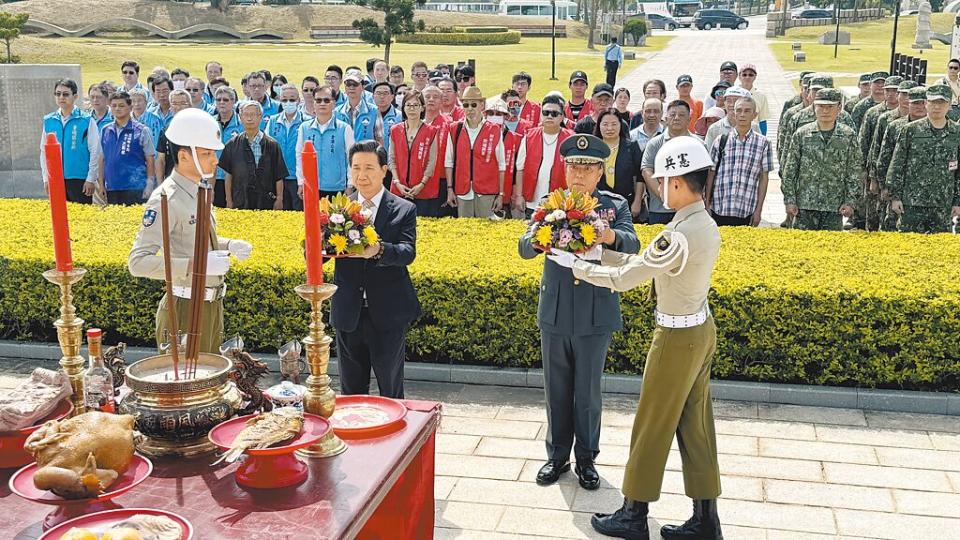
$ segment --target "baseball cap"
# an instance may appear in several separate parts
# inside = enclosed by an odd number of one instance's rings
[[[732,86],[729,82],[725,81],[720,81],[714,85],[711,91],[710,95],[717,99],[723,96],[726,90]]]
[[[809,87],[810,81],[815,74],[813,72],[809,72],[802,75],[800,81],[800,85],[805,88]]]
[[[900,83],[903,82],[904,78],[900,76],[891,76],[886,78],[883,89],[894,89],[898,88]]]
[[[691,76],[687,74],[685,74],[678,77],[676,84],[678,87],[684,84],[688,84],[692,85],[693,84],[693,80]]]
[[[758,73],[757,67],[755,64],[751,63],[745,63],[740,69],[740,73],[749,70],[753,71],[754,73]]]
[[[721,72],[730,70],[738,72],[738,69],[736,63],[732,61],[726,61],[721,64],[720,70]]]
[[[433,81],[442,79],[446,76],[439,70],[433,70],[428,72],[428,80]]]
[[[343,78],[344,82],[348,81],[352,81],[357,82],[362,84],[363,80],[363,74],[358,70],[347,70]]]
[[[751,97],[751,92],[744,88],[740,86],[731,86],[724,94],[724,98],[732,96],[739,97]]]
[[[582,71],[575,71],[570,75],[569,82],[571,83],[575,81],[580,80],[586,83],[588,82],[588,78],[586,73]]]
[[[809,83],[809,88],[814,89],[833,88],[834,85],[832,76],[827,75],[823,74],[817,74],[812,76]]]
[[[455,69],[455,77],[465,77],[469,78],[471,77],[475,77],[476,73],[474,67],[468,64],[465,64],[460,66]]]
[[[927,101],[942,100],[950,102],[953,96],[951,88],[949,86],[942,84],[936,84],[927,88],[926,95]]]
[[[887,79],[888,77],[889,76],[887,72],[882,71],[878,71],[871,74],[871,82],[876,82]]]
[[[612,97],[613,95],[613,90],[612,86],[606,83],[600,83],[595,85],[593,89],[592,96],[594,96],[606,94]]]
[[[917,82],[909,80],[903,80],[898,86],[898,92],[903,93],[908,93],[910,89],[920,86]]]
[[[908,91],[909,99],[910,102],[915,102],[926,101],[927,97],[927,88],[918,85]]]
[[[842,94],[840,90],[832,88],[821,88],[816,92],[813,104],[829,105],[838,104],[842,101]]]
[[[870,82],[872,78],[873,73],[865,73],[860,75],[859,79],[859,83],[861,83]]]

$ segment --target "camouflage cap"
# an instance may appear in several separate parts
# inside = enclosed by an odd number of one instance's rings
[[[909,90],[919,86],[917,82],[909,80],[903,80],[898,86],[898,92],[903,93],[908,93]]]
[[[832,105],[841,103],[842,99],[842,93],[839,89],[829,88],[821,88],[816,93],[813,103],[816,105]]]
[[[865,73],[860,75],[859,79],[859,83],[867,83],[871,81],[873,73]]]
[[[904,81],[904,78],[900,76],[891,76],[886,78],[883,89],[897,89],[900,83]]]
[[[813,75],[810,81],[809,86],[810,89],[832,88],[834,87],[833,80],[832,76],[820,73]]]
[[[952,90],[949,86],[942,84],[936,84],[927,88],[926,94],[926,98],[928,101],[939,100],[943,100],[949,102],[952,100],[953,96]]]
[[[806,72],[801,76],[800,83],[801,87],[805,88],[809,87],[810,81],[814,74],[813,72]]]
[[[889,76],[888,72],[883,71],[879,71],[871,74],[871,82],[877,82],[882,80],[886,80]]]
[[[908,91],[909,101],[912,102],[926,101],[926,96],[927,88],[918,85]]]

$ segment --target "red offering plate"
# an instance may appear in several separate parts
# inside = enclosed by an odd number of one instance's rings
[[[143,514],[166,517],[178,523],[183,530],[181,540],[193,540],[193,528],[189,521],[177,514],[161,510],[141,508],[121,509],[109,510],[81,516],[60,524],[44,533],[39,540],[59,540],[66,532],[75,527],[88,529],[99,535],[103,533],[112,526],[128,519],[134,516]]]
[[[335,409],[330,419],[335,433],[339,436],[345,438],[366,438],[378,436],[392,431],[403,421],[408,409],[399,401],[385,397],[366,395],[351,395],[349,396],[337,396]]]
[[[295,451],[313,445],[330,431],[330,423],[321,416],[305,413],[303,430],[298,436],[284,445],[263,449],[246,451],[247,457],[236,472],[236,480],[239,485],[252,488],[265,489],[286,487],[298,484],[307,479],[308,467],[294,455]],[[241,431],[247,427],[246,422],[255,415],[248,415],[229,420],[218,425],[209,432],[209,441],[224,450],[228,449]]]
[[[61,401],[51,413],[33,425],[22,429],[8,432],[0,432],[0,469],[22,467],[34,461],[33,457],[22,448],[29,436],[40,428],[45,422],[63,419],[73,411],[73,405],[68,398]]]
[[[129,469],[109,487],[106,492],[95,498],[81,499],[65,499],[50,492],[37,489],[34,485],[33,478],[39,467],[34,463],[19,470],[10,478],[9,487],[12,492],[28,500],[42,504],[58,506],[58,508],[45,517],[42,524],[44,532],[65,521],[90,513],[121,508],[112,499],[126,492],[143,482],[152,473],[153,465],[147,458],[135,453]]]

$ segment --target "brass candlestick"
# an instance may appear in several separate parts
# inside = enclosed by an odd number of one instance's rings
[[[83,383],[83,370],[85,362],[81,353],[83,320],[76,316],[76,310],[72,302],[72,286],[83,278],[86,272],[84,268],[75,268],[68,271],[48,270],[42,274],[45,279],[60,287],[60,317],[53,323],[57,329],[58,339],[63,355],[59,363],[69,380],[73,393],[71,399],[74,407],[71,416],[75,416],[85,412],[85,393]]]
[[[337,289],[337,285],[329,284],[312,285],[302,284],[295,288],[296,293],[311,304],[311,319],[308,336],[303,339],[307,354],[307,364],[311,373],[305,383],[307,389],[304,399],[304,410],[309,413],[316,414],[329,419],[335,410],[335,394],[330,386],[330,378],[327,373],[329,360],[331,338],[325,333],[325,327],[321,318],[321,303],[333,296]],[[298,456],[312,458],[322,458],[335,456],[348,449],[345,444],[332,430],[317,443],[305,449],[297,451]]]

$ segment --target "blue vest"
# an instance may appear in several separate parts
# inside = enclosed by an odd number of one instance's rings
[[[345,135],[348,124],[334,117],[325,131],[321,134],[316,118],[305,122],[298,128],[304,142],[312,141],[317,153],[319,185],[319,189],[325,191],[342,191],[346,190],[347,156],[345,145]]]
[[[174,115],[174,113],[171,107],[166,114],[162,113],[157,103],[152,104],[154,105],[148,107],[147,111],[152,113],[158,117],[161,121],[162,130],[168,126]]]
[[[149,129],[153,138],[155,147],[159,142],[160,136],[163,129],[163,122],[159,116],[148,110],[146,110],[140,117],[135,120]]]
[[[90,123],[90,115],[74,108],[66,124],[62,124],[59,110],[48,114],[43,118],[44,133],[54,133],[62,149],[64,179],[87,179],[89,170],[90,154],[88,147],[88,131]]]
[[[137,190],[143,190],[146,186],[147,177],[146,158],[147,153],[140,143],[143,130],[150,129],[138,122],[131,119],[122,129],[114,122],[109,123],[103,130],[101,134],[101,147],[104,163],[104,178],[106,191]]]
[[[221,141],[224,145],[238,133],[243,133],[244,129],[240,121],[238,116],[235,112],[225,127],[221,122],[218,115],[213,116],[220,126],[221,130]],[[225,171],[218,167],[216,173],[216,180],[223,180],[225,176]],[[219,158],[223,150],[219,150],[215,152]]]
[[[103,117],[98,120],[94,116],[94,119],[97,125],[99,131],[102,135],[102,133],[105,127],[114,121],[112,114],[108,109]],[[91,116],[93,117],[92,111]]]
[[[263,111],[263,118],[268,118],[275,115],[279,113],[281,109],[279,101],[275,100],[268,96],[265,96],[265,100],[261,104]]]
[[[202,94],[204,104],[207,106],[208,110],[215,105],[215,99],[213,95],[209,92],[209,87],[207,87]]]
[[[283,159],[288,171],[287,180],[296,180],[296,147],[298,132],[300,125],[311,118],[298,111],[288,129],[284,122],[284,113],[280,113],[270,118],[265,131],[271,138],[275,139],[281,148]]]
[[[381,117],[383,130],[382,137],[382,144],[385,150],[389,153],[390,137],[390,129],[395,125],[402,122],[403,120],[401,112],[397,110],[393,105],[386,114]]]
[[[375,139],[375,131],[376,123],[379,113],[375,106],[368,104],[365,100],[361,100],[358,109],[358,114],[352,123],[350,122],[349,105],[348,101],[336,109],[336,117],[345,122],[352,127],[355,142]]]

